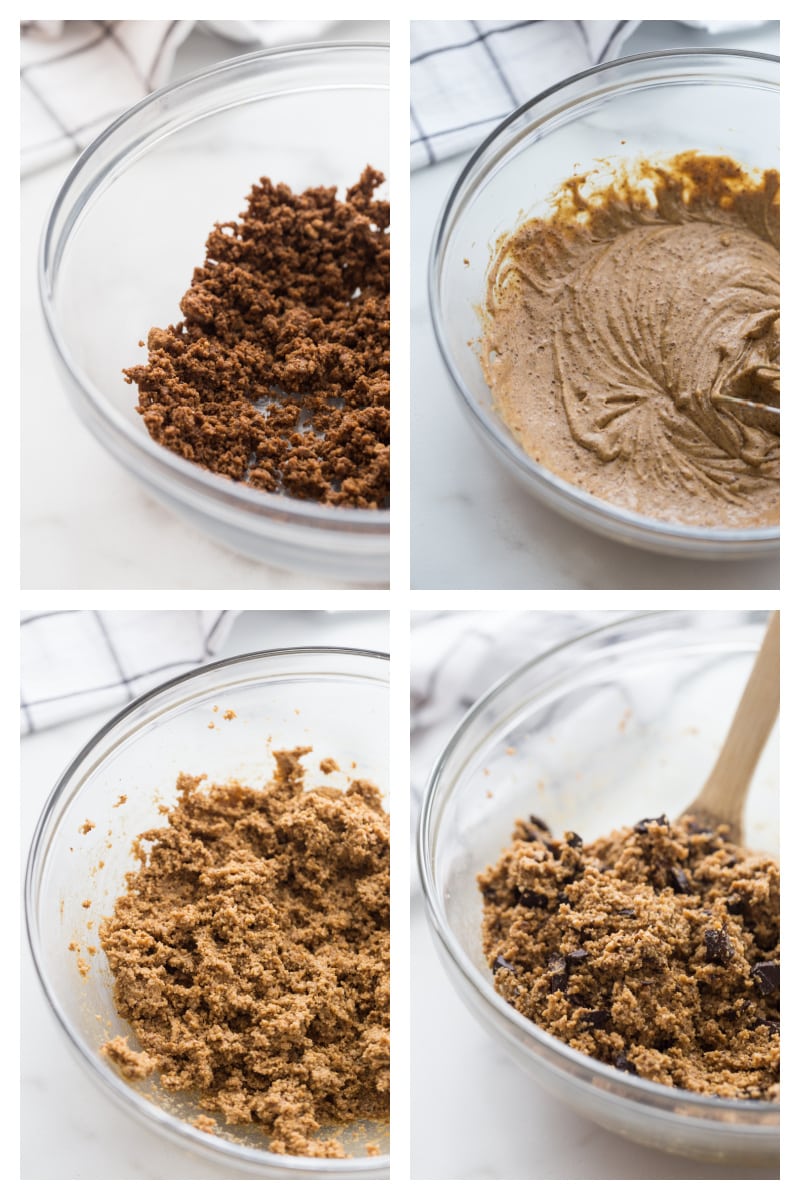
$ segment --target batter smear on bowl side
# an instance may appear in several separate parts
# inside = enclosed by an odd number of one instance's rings
[[[239,220],[216,225],[207,239],[205,264],[197,269],[180,306],[184,318],[178,325],[151,329],[147,339],[148,363],[124,370],[125,379],[139,387],[138,411],[155,441],[201,467],[257,489],[330,505],[359,508],[389,507],[389,204],[373,195],[385,176],[369,166],[340,201],[334,187],[314,187],[296,195],[287,185],[263,178],[254,186]]]
[[[180,776],[178,802],[164,827],[144,832],[133,845],[140,865],[127,876],[127,889],[100,928],[100,940],[114,978],[114,1001],[120,1017],[131,1024],[141,1050],[116,1036],[102,1050],[126,1079],[140,1079],[156,1071],[165,1090],[195,1093],[205,1114],[220,1114],[223,1123],[259,1125],[275,1154],[344,1157],[339,1138],[316,1136],[320,1126],[389,1119],[389,821],[376,786],[358,779],[345,792],[329,786],[305,787],[301,758],[310,748],[276,752],[275,778],[261,790],[237,783],[203,784],[204,777]]]
[[[771,857],[750,853],[726,839],[726,826],[708,829],[687,816],[672,824],[664,816],[642,821],[585,845],[575,832],[556,838],[540,819],[518,820],[510,847],[478,879],[484,902],[483,947],[498,993],[519,1012],[574,1049],[629,1074],[693,1092],[738,1099],[777,1100],[779,1093],[779,867]]]
[[[517,441],[534,460],[568,482],[616,506],[668,523],[712,527],[770,526],[779,522],[779,172],[750,173],[730,159],[687,152],[667,161],[608,164],[566,181],[553,198],[549,214],[527,221],[498,242],[490,266],[483,316],[482,367],[498,411]]]

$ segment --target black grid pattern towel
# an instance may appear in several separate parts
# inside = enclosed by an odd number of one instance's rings
[[[23,174],[37,170],[83,150],[115,117],[167,81],[177,49],[197,23],[193,21],[130,21],[23,21],[21,27],[21,109]],[[199,24],[231,41],[231,56],[241,52],[241,45],[277,46],[322,38],[336,21],[206,21]]]
[[[66,610],[21,614],[21,726],[25,734],[111,706],[119,707],[153,687],[212,658],[220,650],[237,614],[232,611],[167,611],[145,612]]]
[[[618,56],[625,40],[637,26],[639,21],[415,21],[411,23],[411,169],[429,165],[476,146],[510,112],[543,90],[577,72]]]

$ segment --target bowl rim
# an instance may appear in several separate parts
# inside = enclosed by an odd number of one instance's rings
[[[207,502],[221,504],[225,510],[246,508],[255,514],[346,533],[389,536],[389,509],[348,509],[266,492],[215,474],[164,448],[147,434],[144,424],[130,423],[110,404],[73,358],[60,332],[54,297],[63,249],[56,256],[55,226],[62,214],[65,222],[80,215],[86,196],[67,204],[69,192],[82,173],[95,182],[105,176],[108,166],[96,177],[91,175],[97,150],[143,112],[158,106],[164,97],[174,98],[239,74],[246,75],[255,63],[352,53],[384,51],[387,69],[387,81],[376,90],[388,90],[389,43],[381,41],[352,41],[332,42],[324,40],[263,49],[230,58],[157,89],[125,110],[96,136],[76,159],[57,193],[46,218],[39,245],[37,268],[39,298],[49,337],[56,356],[102,429],[101,444],[107,447],[108,438],[119,439],[134,450],[144,470],[153,469]]]
[[[468,186],[474,168],[507,128],[530,110],[578,82],[604,75],[609,71],[639,63],[677,61],[706,58],[722,61],[739,59],[780,64],[780,56],[771,53],[723,48],[686,47],[640,53],[613,59],[578,72],[543,90],[519,106],[493,128],[472,153],[450,188],[435,225],[428,261],[427,279],[428,303],[438,349],[451,380],[471,417],[496,453],[524,476],[535,479],[554,498],[560,495],[598,532],[596,519],[633,539],[644,534],[653,540],[653,549],[684,546],[687,552],[702,553],[703,549],[755,550],[765,554],[779,546],[780,525],[739,528],[723,526],[689,526],[650,518],[610,503],[567,481],[529,456],[505,428],[495,428],[486,418],[483,406],[474,399],[450,352],[443,326],[439,292],[440,270],[444,248],[455,226],[448,228],[452,213]]]
[[[336,662],[362,658],[390,663],[390,653],[337,646],[324,645],[287,647],[244,653],[206,663],[175,676],[142,694],[119,710],[79,749],[58,777],[38,818],[27,856],[24,883],[24,906],[27,941],[38,979],[50,1009],[73,1051],[91,1079],[100,1084],[124,1112],[143,1122],[146,1126],[191,1151],[245,1169],[277,1169],[288,1173],[328,1175],[376,1175],[388,1169],[390,1156],[386,1154],[338,1159],[282,1155],[240,1144],[204,1132],[179,1119],[132,1088],[75,1034],[49,981],[45,966],[39,955],[36,879],[45,862],[40,857],[43,841],[67,787],[102,741],[140,709],[188,682],[240,664],[297,658],[302,655],[324,655]],[[352,672],[332,671],[325,674],[352,677]],[[378,682],[388,687],[388,680]]]
[[[688,1091],[627,1074],[574,1049],[526,1018],[502,998],[474,966],[453,934],[439,895],[434,871],[432,824],[440,780],[453,752],[484,709],[499,698],[508,686],[541,664],[582,643],[599,638],[616,629],[654,624],[670,610],[632,613],[563,640],[507,672],[478,698],[464,716],[436,759],[425,786],[416,842],[417,860],[427,916],[441,946],[450,961],[470,988],[503,1022],[506,1027],[542,1043],[555,1059],[562,1058],[585,1073],[590,1071],[595,1078],[581,1078],[580,1083],[596,1091],[596,1077],[613,1085],[612,1091],[626,1101],[638,1104],[649,1099],[654,1110],[666,1114],[675,1103],[693,1104],[711,1119],[725,1113],[771,1115],[780,1113],[780,1103],[773,1101],[730,1099]],[[749,1126],[765,1136],[773,1131],[771,1126],[755,1123]],[[726,610],[726,616],[739,610]]]

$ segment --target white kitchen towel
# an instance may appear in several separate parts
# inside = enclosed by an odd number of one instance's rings
[[[411,21],[411,167],[415,170],[477,146],[513,110],[546,89],[576,73],[620,56],[625,42],[641,22],[590,20],[562,21]],[[762,21],[693,21],[681,22],[717,34],[758,26]]]
[[[411,170],[431,164],[475,146],[510,112],[543,90],[580,71],[618,56],[623,44],[640,22],[636,21],[506,21],[412,21],[411,27]]]
[[[21,617],[21,725],[23,734],[32,732],[108,707],[120,707],[146,691],[206,661],[219,652],[238,613],[232,610],[135,612],[75,610],[24,612]]]
[[[470,707],[509,672],[566,640],[608,624],[628,614],[621,611],[560,611],[496,612],[423,612],[412,615],[411,640],[411,747],[412,823],[415,827],[426,782],[436,760]]]
[[[197,23],[231,41],[231,56],[241,52],[241,44],[269,47],[323,39],[336,22],[332,21],[95,21],[22,21],[21,26],[21,154],[23,175],[81,151],[118,115],[167,81],[177,50]]]

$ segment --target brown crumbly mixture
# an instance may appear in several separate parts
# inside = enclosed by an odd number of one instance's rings
[[[114,996],[118,1014],[129,1023],[166,1089],[198,1092],[200,1106],[229,1122],[259,1124],[276,1154],[343,1157],[339,1141],[314,1138],[320,1124],[344,1125],[360,1119],[387,1120],[389,1103],[389,831],[379,791],[367,781],[354,781],[346,792],[324,786],[304,791],[301,759],[309,748],[277,752],[274,780],[261,790],[233,782],[203,785],[203,777],[179,776],[179,801],[164,827],[143,833],[135,846],[141,865],[127,876],[127,890],[99,932],[115,981]],[[116,1038],[103,1051],[119,1063],[121,1052]]]
[[[748,852],[726,840],[727,827],[709,831],[687,817],[671,825],[665,818],[645,820],[585,846],[575,833],[553,838],[544,823],[533,817],[517,822],[512,844],[478,879],[484,900],[483,947],[498,992],[518,1011],[573,1048],[631,1074],[695,1092],[734,1098],[777,1100],[779,1088],[779,867],[772,858]]]
[[[101,1048],[101,1052],[118,1070],[123,1077],[130,1081],[139,1081],[144,1079],[154,1070],[156,1065],[151,1057],[144,1052],[138,1052],[129,1047],[126,1036],[118,1036],[104,1044]]]
[[[124,370],[125,378],[139,387],[138,409],[153,439],[188,460],[251,487],[335,506],[386,508],[389,500],[389,205],[372,195],[385,176],[368,166],[341,202],[334,187],[316,187],[299,194],[264,177],[253,187],[240,221],[217,224],[207,239],[205,264],[195,269],[191,286],[181,301],[182,321],[165,329],[151,328],[147,342],[149,363]]]

